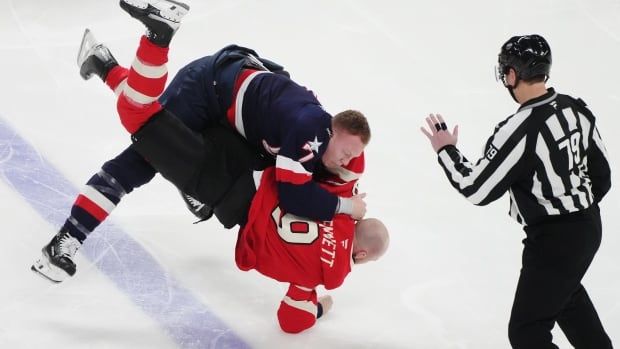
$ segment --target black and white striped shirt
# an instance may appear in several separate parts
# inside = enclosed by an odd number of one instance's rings
[[[595,118],[582,100],[559,94],[550,88],[547,93],[522,105],[517,112],[496,126],[494,133],[487,142],[483,157],[475,163],[469,162],[454,145],[445,146],[438,152],[439,162],[444,169],[453,186],[475,205],[485,205],[499,198],[508,190],[510,197],[510,215],[520,223],[526,225],[538,222],[547,216],[563,214],[583,210],[600,201],[611,186],[610,169],[605,148],[595,124]]]

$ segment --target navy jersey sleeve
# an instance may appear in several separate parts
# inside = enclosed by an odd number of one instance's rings
[[[281,146],[276,158],[276,176],[280,199],[280,204],[284,210],[293,214],[316,220],[331,220],[336,210],[338,199],[335,195],[329,193],[318,185],[312,178],[315,171],[320,164],[321,158],[327,147],[331,128],[331,117],[318,105],[306,105],[299,113],[298,117],[288,125],[282,125],[283,136]]]

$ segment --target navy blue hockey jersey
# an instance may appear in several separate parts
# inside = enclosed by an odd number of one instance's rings
[[[285,76],[264,71],[244,70],[237,79],[233,101],[227,113],[228,121],[250,142],[276,158],[276,180],[278,184],[281,205],[287,212],[317,220],[331,220],[335,212],[338,200],[336,196],[319,187],[312,179],[314,173],[322,169],[321,158],[327,147],[331,132],[331,115],[325,111],[313,93]]]

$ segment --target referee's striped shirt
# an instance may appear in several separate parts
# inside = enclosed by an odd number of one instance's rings
[[[559,94],[550,88],[547,93],[522,105],[517,112],[496,126],[495,131],[486,144],[484,156],[475,163],[469,162],[454,145],[448,145],[438,152],[439,160],[453,186],[475,205],[485,205],[499,198],[508,190],[510,197],[510,215],[520,223],[526,225],[538,222],[550,215],[556,215],[583,210],[600,201],[611,186],[610,169],[605,148],[595,124],[595,118],[582,100]]]

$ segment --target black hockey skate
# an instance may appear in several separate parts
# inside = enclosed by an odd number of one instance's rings
[[[187,208],[200,220],[194,223],[198,223],[207,220],[212,217],[213,213],[213,208],[203,203],[189,195],[185,193],[180,192],[183,199],[186,204]]]
[[[42,248],[42,257],[33,264],[31,269],[46,278],[54,282],[60,282],[74,275],[76,271],[76,266],[73,259],[77,251],[82,245],[76,238],[72,236],[65,230],[60,230],[47,245]]]
[[[146,36],[155,44],[161,47],[168,47],[171,40],[180,25],[181,20],[189,10],[189,6],[183,3],[171,0],[120,0],[120,4],[121,8],[140,21],[146,26],[147,30]]]
[[[94,74],[98,75],[104,82],[110,70],[119,64],[112,55],[109,49],[102,44],[98,43],[90,30],[86,29],[83,36],[77,58],[77,64],[80,70],[80,74],[83,79],[86,80],[90,79]]]

